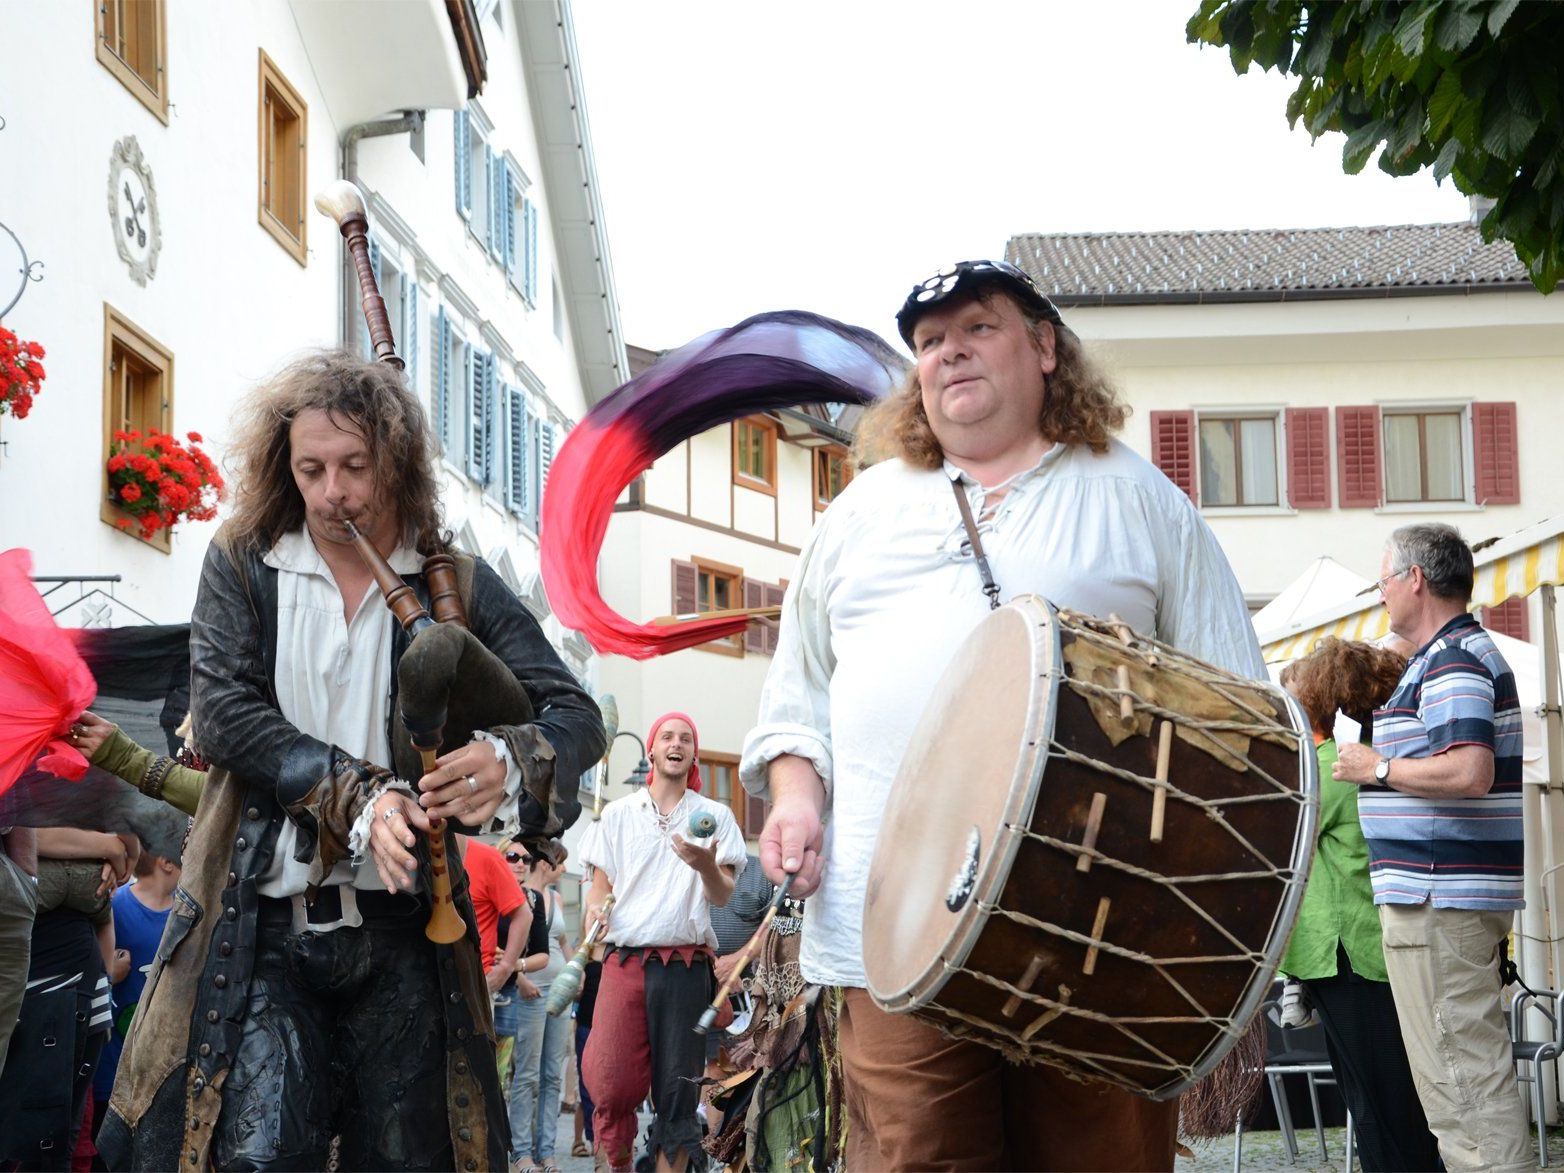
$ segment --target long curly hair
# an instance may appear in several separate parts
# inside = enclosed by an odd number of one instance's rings
[[[367,440],[374,484],[385,505],[396,510],[405,538],[423,555],[445,551],[448,545],[434,468],[434,442],[422,406],[406,386],[403,374],[387,364],[367,361],[343,349],[324,349],[309,352],[289,364],[249,396],[238,412],[235,438],[228,455],[235,507],[224,528],[236,547],[265,549],[303,524],[306,510],[291,469],[291,423],[304,411],[320,410],[359,430]]]
[[[1407,663],[1406,658],[1395,651],[1365,642],[1340,640],[1331,636],[1322,641],[1310,654],[1291,665],[1283,675],[1283,683],[1297,697],[1316,731],[1329,736],[1338,710],[1365,728],[1370,725],[1373,711],[1383,705],[1394,692]]]
[[[1105,451],[1112,436],[1121,430],[1132,410],[1106,375],[1087,353],[1079,337],[1065,325],[1051,323],[1055,338],[1056,368],[1046,379],[1046,392],[1038,421],[1041,434],[1049,440],[1085,445],[1098,454]],[[914,365],[901,388],[865,412],[858,427],[854,453],[856,464],[864,466],[896,456],[917,468],[930,470],[939,468],[945,456],[928,420],[917,370]],[[993,297],[1003,297],[1022,313],[1034,346],[1041,350],[1041,319],[999,290],[977,295],[987,305]]]

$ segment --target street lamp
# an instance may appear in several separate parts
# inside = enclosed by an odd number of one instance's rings
[[[619,737],[630,736],[636,741],[641,750],[641,757],[629,776],[625,779],[623,784],[632,787],[642,786],[646,784],[650,773],[650,764],[647,758],[645,744],[635,732],[627,731],[617,731],[610,740],[609,749]],[[605,750],[596,778],[592,817],[595,821],[600,818],[607,778],[609,752]]]

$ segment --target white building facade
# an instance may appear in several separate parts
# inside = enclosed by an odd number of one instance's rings
[[[1470,542],[1507,535],[1564,510],[1564,490],[1555,474],[1553,441],[1564,423],[1564,301],[1537,294],[1507,244],[1483,245],[1475,225],[1457,224],[1363,229],[1015,237],[1007,253],[1055,297],[1066,320],[1105,362],[1134,410],[1123,437],[1189,493],[1221,542],[1253,607],[1269,602],[1322,554],[1373,581],[1388,534],[1399,525],[1435,519],[1457,525]],[[1494,627],[1524,639],[1536,628],[1518,598],[1487,619]]]
[[[29,418],[0,420],[0,545],[31,548],[37,574],[70,579],[49,597],[66,625],[186,621],[214,523],[187,523],[150,541],[116,528],[104,468],[113,429],[128,426],[200,434],[220,462],[235,403],[289,359],[310,346],[368,347],[337,226],[312,208],[314,193],[343,175],[359,183],[369,201],[371,250],[407,374],[441,438],[445,516],[460,548],[486,557],[532,609],[580,676],[593,676],[591,649],[551,620],[537,573],[537,507],[552,451],[589,406],[628,377],[567,0],[263,0],[219,6],[172,0],[79,6],[29,0],[9,6],[11,24],[27,27],[29,47],[0,76],[1,217],[44,268],[4,324],[47,348],[47,379]]]

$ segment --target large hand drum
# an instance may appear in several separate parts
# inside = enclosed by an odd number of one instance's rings
[[[871,870],[864,915],[865,961],[870,993],[887,1010],[916,1012],[948,1033],[993,1045],[1014,1061],[1047,1063],[1158,1099],[1174,1096],[1209,1071],[1242,1033],[1272,980],[1296,916],[1313,847],[1318,785],[1312,740],[1297,704],[1276,688],[1234,676],[1110,623],[1054,609],[1027,596],[989,615],[961,647],[933,695],[891,790]]]

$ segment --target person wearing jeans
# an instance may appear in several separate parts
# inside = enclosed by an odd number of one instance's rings
[[[536,997],[515,999],[511,1016],[516,1025],[509,1107],[513,1154],[518,1161],[532,1158],[527,1170],[557,1173],[554,1156],[566,1051],[573,1033],[573,1022],[567,1015],[553,1016],[546,1014],[547,993],[554,978],[565,966],[565,922],[558,895],[549,888],[564,871],[563,859],[556,865],[541,857],[527,855],[522,861],[523,883],[533,911],[533,930],[527,945],[523,970],[539,993]]]

